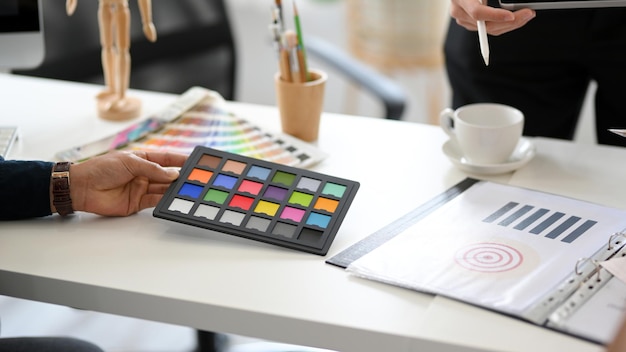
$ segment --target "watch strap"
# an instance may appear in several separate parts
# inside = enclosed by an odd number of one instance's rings
[[[56,210],[62,217],[73,213],[72,201],[70,195],[70,180],[69,173],[71,162],[58,162],[54,164],[52,174],[52,182],[53,204],[55,206]]]

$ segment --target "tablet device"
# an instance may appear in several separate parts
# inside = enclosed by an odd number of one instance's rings
[[[584,8],[615,7],[622,7],[626,6],[626,0],[499,0],[501,7],[510,10],[515,10],[525,8],[529,8],[538,10],[547,9],[561,9]]]
[[[43,24],[41,10],[41,0],[0,0],[0,69],[5,70],[33,68],[37,66],[43,61],[44,55],[44,45]]]

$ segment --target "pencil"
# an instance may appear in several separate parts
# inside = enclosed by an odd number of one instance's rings
[[[304,52],[300,46],[299,45],[296,51],[296,52],[299,69],[298,73],[299,75],[299,82],[307,82],[308,80],[308,72],[306,68],[306,59],[304,53]]]
[[[308,81],[309,75],[308,71],[307,64],[306,52],[303,39],[302,30],[299,16],[296,5],[296,1],[294,0],[293,3],[294,21],[296,29],[298,44],[297,51],[299,66],[300,76],[304,77],[303,81]]]
[[[481,54],[487,67],[489,64],[489,57],[490,53],[485,21],[479,20],[477,22],[479,41]],[[479,0],[480,4],[483,4],[483,0]]]

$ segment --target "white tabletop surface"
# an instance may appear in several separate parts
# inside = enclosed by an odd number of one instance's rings
[[[150,209],[128,218],[106,218],[80,213],[68,219],[55,217],[0,223],[0,294],[211,330],[344,351],[602,351],[602,347],[467,304],[352,277],[340,269],[323,261],[367,236],[468,176],[455,168],[440,150],[447,137],[437,126],[334,114],[323,114],[318,147],[331,155],[312,170],[361,182],[360,189],[326,258],[153,218]],[[55,152],[111,134],[131,123],[107,122],[96,117],[94,96],[101,87],[0,74],[0,95],[2,110],[0,125],[19,125],[20,137],[9,158],[52,159]],[[488,179],[558,193],[620,207],[626,206],[626,194],[622,190],[626,150],[538,139],[536,157],[518,173],[493,176]],[[231,109],[268,131],[281,131],[276,108],[229,102]],[[158,111],[177,99],[174,95],[134,91],[130,92],[143,100],[145,114]]]

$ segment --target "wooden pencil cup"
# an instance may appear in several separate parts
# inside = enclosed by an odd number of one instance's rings
[[[280,73],[275,74],[275,83],[277,103],[280,114],[282,130],[285,133],[305,141],[310,142],[316,141],[318,138],[321,115],[323,109],[325,84],[327,80],[327,74],[318,70],[309,70],[310,80],[306,82],[288,82],[281,79]]]

